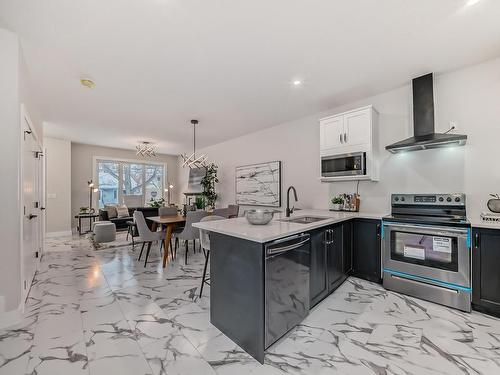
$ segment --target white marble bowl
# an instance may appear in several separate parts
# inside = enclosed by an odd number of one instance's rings
[[[269,223],[272,219],[274,215],[274,210],[262,209],[253,209],[245,211],[245,216],[247,220],[250,224],[257,225],[264,225]]]

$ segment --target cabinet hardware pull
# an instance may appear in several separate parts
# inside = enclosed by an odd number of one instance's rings
[[[347,133],[344,133],[344,143],[347,143]]]
[[[342,134],[339,134],[340,142],[341,143],[343,143]]]

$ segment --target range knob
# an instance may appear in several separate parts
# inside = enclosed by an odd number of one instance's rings
[[[449,196],[446,200],[448,201],[446,202],[451,202],[452,200],[451,196],[450,198]]]
[[[443,197],[439,197],[439,201],[442,202],[444,201],[444,198]]]
[[[401,201],[405,202],[403,201],[405,201],[405,197],[401,197]]]
[[[455,197],[455,202],[460,202],[461,201],[460,197]]]
[[[399,197],[395,197],[394,199],[396,202],[399,201]]]

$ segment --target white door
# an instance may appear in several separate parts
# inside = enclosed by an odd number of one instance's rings
[[[370,144],[371,115],[371,109],[364,109],[359,111],[348,113],[344,115],[344,128],[346,144],[350,146],[355,145],[361,145]]]
[[[21,208],[23,226],[22,251],[22,261],[23,293],[23,297],[26,298],[36,271],[36,260],[39,249],[40,238],[39,233],[40,220],[39,215],[40,210],[36,203],[38,198],[39,191],[37,186],[38,180],[37,172],[39,163],[37,156],[36,158],[37,143],[25,119],[24,120],[23,134],[22,187],[23,203]]]
[[[320,121],[320,146],[322,151],[325,150],[337,148],[343,146],[344,121],[343,116],[334,117]]]

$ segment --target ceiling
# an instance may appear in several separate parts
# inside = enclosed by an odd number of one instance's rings
[[[198,145],[202,147],[337,106],[344,103],[401,86],[415,76],[432,71],[439,73],[488,59],[500,55],[500,0],[484,0],[466,7],[467,0],[272,0],[89,0],[76,2],[64,0],[0,0],[0,23],[20,35],[23,51],[45,125],[46,134],[86,143],[133,149],[140,139],[156,142],[161,152],[174,154],[191,150],[192,141],[191,118],[199,118]],[[79,84],[81,77],[91,78],[97,84],[93,90]],[[292,80],[303,80],[303,85],[293,86]]]

